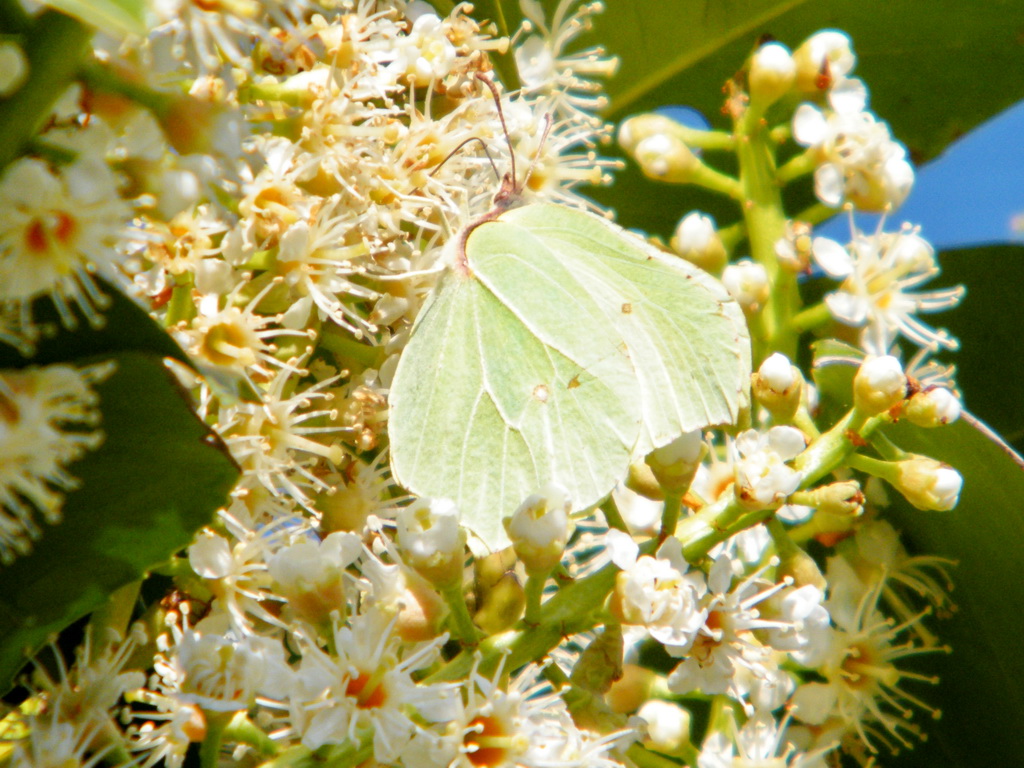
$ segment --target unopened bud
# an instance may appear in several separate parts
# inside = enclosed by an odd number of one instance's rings
[[[850,38],[843,32],[832,30],[825,30],[812,35],[793,54],[796,70],[796,85],[801,92],[811,95],[821,94],[829,89],[836,78],[845,76],[853,70],[856,61],[852,48]]]
[[[752,376],[752,392],[759,403],[764,407],[779,421],[787,421],[793,418],[802,401],[803,378],[799,370],[781,353],[774,353],[766,359]]]
[[[928,457],[918,455],[898,462],[894,485],[912,505],[921,510],[936,511],[948,511],[956,506],[962,485],[962,477],[956,470],[949,466]]]
[[[811,585],[825,592],[828,584],[813,558],[798,546],[793,546],[791,550],[780,555],[780,563],[777,570],[777,579],[789,576],[793,581],[794,586],[799,587]]]
[[[660,133],[642,139],[637,145],[633,153],[634,158],[647,178],[672,183],[686,183],[692,180],[696,171],[701,167],[701,161],[680,138],[666,133]]]
[[[637,461],[630,465],[629,472],[624,485],[631,491],[653,501],[662,501],[664,497],[664,490],[658,481],[647,461]]]
[[[5,98],[16,92],[26,80],[29,67],[27,58],[21,46],[13,40],[0,41],[0,98]]]
[[[459,512],[452,500],[420,498],[399,511],[396,518],[397,542],[406,563],[430,582],[440,587],[461,581],[464,562],[465,535],[459,525]]]
[[[752,56],[748,77],[748,91],[752,104],[763,109],[776,101],[792,88],[796,79],[796,65],[789,49],[776,41],[761,46]]]
[[[675,754],[690,743],[691,716],[687,710],[675,703],[654,698],[642,705],[636,715],[646,722],[646,736],[643,743],[660,753]]]
[[[958,398],[948,389],[941,387],[935,387],[917,392],[907,400],[902,412],[903,416],[912,423],[918,426],[928,428],[946,425],[955,421],[959,418],[961,407]]]
[[[903,401],[907,392],[907,379],[898,359],[889,355],[867,358],[860,367],[855,377],[853,386],[854,394],[854,403],[857,409],[870,417],[884,412]]]
[[[526,600],[524,588],[514,572],[508,570],[495,583],[489,586],[483,593],[473,619],[474,623],[489,635],[494,635],[509,629],[521,618],[525,608]]]
[[[856,517],[862,514],[865,498],[858,483],[854,481],[841,481],[817,488],[813,491],[817,510],[821,513],[829,515],[845,517]]]
[[[703,440],[702,430],[698,429],[683,434],[668,444],[651,452],[646,458],[646,462],[661,487],[666,491],[681,494],[687,491],[702,460],[707,451],[707,447]]]
[[[558,564],[564,551],[570,530],[569,520],[572,504],[566,488],[554,483],[549,483],[537,493],[529,496],[505,523],[506,530],[516,553],[530,574],[547,574]]]
[[[605,694],[615,681],[621,677],[623,666],[623,635],[621,624],[609,623],[595,638],[583,652],[573,668],[570,679],[573,684],[595,694]]]
[[[769,297],[770,293],[770,286],[767,272],[763,265],[750,260],[742,260],[725,267],[721,279],[723,284],[729,293],[739,304],[745,313],[750,314],[755,313],[761,309]]]
[[[671,246],[678,255],[709,273],[719,275],[727,262],[728,256],[722,241],[717,232],[712,218],[698,212],[691,212],[680,221],[671,240]]]
[[[612,711],[619,713],[631,713],[636,711],[642,704],[650,699],[651,692],[658,679],[658,673],[638,665],[626,663],[623,668],[621,677],[613,683],[605,698]]]
[[[660,134],[671,134],[678,127],[679,123],[664,115],[653,113],[648,113],[629,118],[620,125],[618,136],[618,143],[626,153],[633,154],[641,141],[649,137]]]

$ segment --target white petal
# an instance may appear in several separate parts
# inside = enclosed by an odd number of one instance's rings
[[[608,530],[606,547],[612,562],[622,570],[629,570],[635,565],[639,551],[638,545],[630,535],[616,529]]]
[[[819,167],[814,173],[815,187],[815,192],[819,199],[827,205],[836,206],[840,204],[845,193],[845,180],[840,168],[834,164],[829,163]]]
[[[817,108],[809,104],[801,104],[795,112],[793,120],[793,137],[801,146],[815,146],[824,142],[828,133],[828,125],[824,114]]]
[[[846,248],[834,240],[823,237],[815,237],[812,243],[812,256],[815,262],[831,277],[838,279],[842,279],[850,275],[854,268],[854,262]]]

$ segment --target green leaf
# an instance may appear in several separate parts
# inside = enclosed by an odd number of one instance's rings
[[[940,676],[940,684],[933,689],[917,689],[913,692],[944,713],[940,724],[921,723],[929,740],[899,758],[900,766],[962,766],[966,768],[985,764],[1024,765],[1024,735],[1018,726],[1024,718],[1024,696],[1017,681],[1024,679],[1024,657],[1020,652],[1020,628],[1008,614],[1024,601],[1024,582],[1020,577],[1019,542],[1024,541],[1024,517],[1019,499],[1024,498],[1024,461],[983,423],[965,412],[955,424],[935,429],[921,429],[905,421],[886,428],[885,435],[903,450],[932,457],[953,466],[965,478],[959,504],[952,512],[941,515],[920,513],[893,492],[894,504],[884,512],[903,532],[903,540],[912,554],[943,556],[959,562],[951,574],[956,587],[952,596],[959,607],[955,614],[935,627],[943,643],[951,645],[953,654],[930,657],[926,672]],[[839,361],[857,358],[859,351],[831,340],[816,344],[815,380],[824,398],[844,408],[850,398],[850,386],[856,367]],[[830,359],[837,364],[820,364]]]
[[[951,574],[956,587],[952,596],[959,608],[951,618],[936,625],[943,642],[952,646],[953,654],[934,658],[928,670],[940,676],[940,683],[934,691],[924,691],[927,701],[943,710],[942,724],[926,728],[930,740],[916,748],[901,765],[928,767],[935,766],[1024,765],[1024,694],[1018,682],[1024,678],[1024,656],[1021,652],[1020,628],[1013,616],[1024,600],[1019,543],[1024,540],[1024,514],[1020,505],[1024,494],[1024,461],[981,422],[966,414],[949,426],[927,431],[903,422],[885,431],[899,447],[946,462],[959,471],[965,480],[957,508],[945,515],[922,514],[901,503],[890,512],[895,525],[903,529],[910,552],[945,556],[959,562]]]
[[[597,216],[567,208],[542,203],[514,209],[473,229],[465,244],[466,265],[456,265],[443,278],[429,306],[423,309],[397,368],[390,396],[391,463],[397,481],[419,495],[455,499],[465,522],[492,549],[508,543],[500,521],[541,485],[554,481],[566,487],[578,511],[598,503],[626,473],[630,462],[688,430],[734,420],[745,401],[749,369],[749,340],[741,311],[714,279],[684,261],[672,258]]]
[[[220,441],[192,412],[190,402],[159,356],[131,351],[78,361],[79,365],[113,359],[117,370],[98,387],[104,444],[67,468],[70,474],[81,481],[81,488],[67,495],[60,524],[43,526],[43,536],[32,551],[0,571],[0,689],[5,689],[27,656],[61,628],[102,605],[113,590],[135,580],[188,544],[194,532],[212,519],[213,510],[224,504],[238,471]]]
[[[121,37],[127,34],[146,35],[147,29],[145,16],[147,5],[145,0],[46,0],[46,4],[80,20],[115,37]]]
[[[186,365],[192,365],[188,357],[173,339],[142,308],[103,279],[93,275],[94,280],[110,303],[103,312],[104,324],[99,328],[91,328],[79,313],[79,328],[71,332],[61,326],[59,314],[49,298],[38,299],[33,304],[32,315],[37,324],[46,326],[50,331],[40,338],[31,357],[25,357],[12,347],[0,344],[0,368],[20,368],[29,365],[42,365],[58,362],[64,362],[121,351],[141,351],[172,358]]]
[[[1024,441],[1024,378],[1021,374],[1017,355],[1013,353],[1020,345],[1020,330],[1024,325],[1024,305],[1020,300],[1020,287],[1024,282],[1024,245],[1000,245],[949,251],[939,254],[943,273],[935,285],[967,285],[967,293],[959,306],[952,310],[931,316],[930,320],[948,329],[961,343],[960,351],[944,356],[957,366],[957,382],[971,411],[1018,448]]]

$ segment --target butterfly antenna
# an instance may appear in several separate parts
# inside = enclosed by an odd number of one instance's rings
[[[462,141],[451,151],[446,156],[427,176],[432,177],[456,154],[469,144],[473,142],[479,142],[490,164],[495,175],[500,183],[501,175],[493,158],[489,151],[485,142],[479,137],[471,137]]]
[[[517,178],[517,173],[515,155],[514,149],[503,113],[500,96],[496,87],[492,81],[481,73],[477,72],[476,77],[490,90],[494,100],[499,118],[510,155],[511,171],[511,176],[514,184]]]

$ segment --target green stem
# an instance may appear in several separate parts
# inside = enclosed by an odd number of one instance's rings
[[[824,326],[832,320],[831,312],[826,304],[822,302],[806,308],[795,315],[790,322],[790,328],[792,332],[798,335],[810,330],[816,329]]]
[[[877,433],[872,436],[871,442],[876,451],[889,461],[898,461],[907,458],[908,454],[896,445],[882,433]]]
[[[650,751],[639,743],[634,743],[626,750],[626,756],[640,768],[681,768],[679,763],[666,757]],[[681,748],[680,755],[687,765],[696,765],[699,754],[695,747],[691,744],[687,744],[685,749]]]
[[[777,182],[783,185],[803,176],[813,173],[818,166],[818,162],[815,151],[809,150],[795,156],[778,168],[775,175]]]
[[[168,306],[165,322],[167,327],[171,327],[181,321],[193,318],[196,314],[196,308],[192,298],[192,285],[191,281],[182,276],[172,290],[172,294]]]
[[[343,360],[352,360],[368,368],[379,368],[386,358],[384,348],[373,346],[353,340],[350,334],[332,325],[327,325],[324,330],[319,340],[319,346],[333,353]]]
[[[535,626],[540,623],[541,601],[545,584],[548,578],[548,573],[543,574],[534,574],[528,575],[524,590],[526,603],[524,618],[525,623],[529,626]]]
[[[255,748],[262,755],[270,757],[279,753],[279,745],[275,742],[261,729],[252,722],[245,711],[239,711],[232,718],[224,730],[223,736],[229,741],[245,743]]]
[[[744,192],[740,181],[733,177],[716,170],[700,161],[696,165],[686,183],[694,184],[719,193],[741,202],[744,198]]]
[[[18,91],[5,99],[0,99],[0,170],[18,156],[26,145],[42,128],[49,116],[55,103],[74,79],[82,58],[87,54],[93,29],[58,11],[47,10],[38,17],[27,31],[24,48],[29,68],[28,78]]]
[[[839,211],[834,208],[819,202],[810,206],[797,214],[793,220],[804,222],[812,225],[816,225],[828,220],[835,216]]]
[[[737,155],[740,166],[740,182],[743,193],[743,208],[752,258],[766,268],[772,288],[772,295],[763,311],[767,342],[759,348],[755,345],[753,361],[755,367],[771,352],[778,351],[795,360],[797,336],[790,331],[790,320],[800,305],[795,275],[780,267],[774,248],[776,242],[784,236],[786,220],[779,186],[776,181],[774,150],[765,125],[759,120],[755,110],[749,108],[737,123]]]
[[[600,508],[604,515],[609,527],[628,533],[629,531],[628,527],[621,515],[612,497],[608,496],[600,506]]]
[[[461,580],[458,580],[440,590],[451,612],[449,618],[453,635],[463,646],[476,646],[481,637],[481,633],[473,623],[466,603]]]
[[[870,475],[891,482],[897,479],[898,471],[898,467],[891,462],[866,456],[862,454],[852,453],[847,459],[847,464],[851,467]]]
[[[717,501],[705,507],[698,513],[682,520],[676,528],[676,535],[682,543],[683,555],[689,563],[696,563],[703,559],[713,547],[740,531],[753,526],[774,514],[774,509],[757,510],[753,512],[741,505],[733,494],[725,494]]]
[[[680,516],[681,504],[681,495],[678,493],[667,493],[664,502],[661,526],[658,538],[659,543],[664,541],[670,536],[674,535],[676,531]]]
[[[732,134],[722,131],[710,131],[691,128],[680,124],[674,124],[670,133],[681,139],[688,147],[714,151],[718,150],[729,151],[735,151],[736,139]]]
[[[806,489],[837,468],[852,454],[857,447],[850,437],[855,435],[859,440],[867,439],[876,428],[888,420],[885,414],[869,418],[854,408],[829,430],[811,443],[803,452],[794,459],[794,466],[805,473],[800,488]]]
[[[206,733],[199,750],[199,768],[216,768],[219,764],[224,733],[229,722],[230,713],[224,713],[204,711],[206,718]]]
[[[90,62],[81,67],[78,73],[83,82],[91,89],[124,97],[148,109],[158,118],[164,117],[181,97],[171,93],[154,90],[137,81],[127,79],[110,67],[94,62]]]

